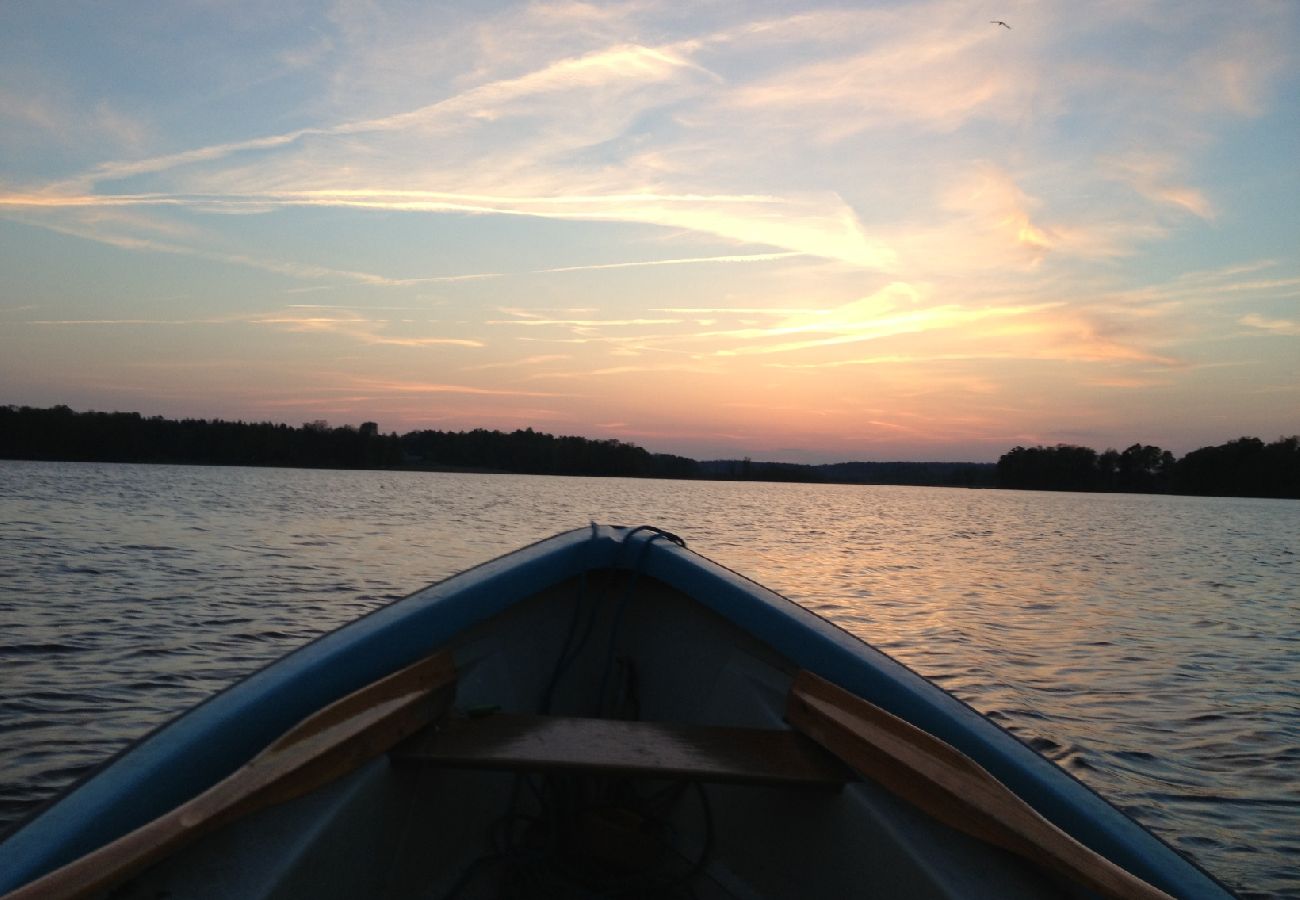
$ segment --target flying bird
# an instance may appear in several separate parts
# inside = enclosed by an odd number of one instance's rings
[[[998,20],[991,20],[990,23],[991,24],[999,25],[1006,28],[1010,30],[1011,26],[1004,21]]]

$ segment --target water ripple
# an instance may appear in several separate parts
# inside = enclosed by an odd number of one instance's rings
[[[909,664],[1093,787],[1248,897],[1300,896],[1300,652],[1300,504],[1283,501],[506,476],[0,462],[0,767],[0,829],[166,718],[324,631],[483,560],[587,521],[660,525],[685,536],[693,548],[793,598]]]

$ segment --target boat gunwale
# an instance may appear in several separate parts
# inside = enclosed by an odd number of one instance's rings
[[[109,842],[163,814],[233,772],[310,712],[425,655],[467,628],[544,589],[594,568],[612,567],[620,543],[607,534],[604,541],[594,541],[601,529],[593,525],[557,534],[477,564],[351,620],[268,662],[139,736],[22,819],[0,838],[0,895],[14,889]],[[391,653],[390,637],[402,638],[403,626],[422,612],[441,626],[423,641],[411,637],[397,642],[402,649]],[[513,595],[500,590],[497,602],[477,603],[481,594],[490,597],[503,580],[519,585]],[[602,550],[609,559],[607,567],[592,557]],[[383,644],[385,653],[366,653],[371,644]],[[524,574],[546,577],[546,582],[520,578]],[[298,700],[285,705],[285,694]]]
[[[981,765],[1050,822],[1086,846],[1161,889],[1179,898],[1232,897],[1233,893],[1212,874],[1131,817],[1070,772],[1045,757],[1026,742],[917,671],[822,616],[742,574],[685,548],[662,544],[662,552],[649,560],[644,573],[661,579],[770,645],[782,656],[940,738]],[[736,593],[725,601],[710,593],[690,590],[703,568],[712,568]],[[790,619],[802,619],[803,630],[789,629]],[[824,649],[833,649],[833,657],[813,660]],[[814,634],[829,645],[818,647],[809,637]]]
[[[986,768],[1045,817],[1084,844],[1159,887],[1181,897],[1231,897],[1231,893],[1208,872],[1009,731],[913,669],[814,612],[739,573],[666,539],[660,529],[592,525],[539,540],[445,578],[344,624],[275,659],[139,737],[25,818],[0,839],[0,893],[11,890],[151,820],[238,768],[292,724],[319,707],[408,663],[533,595],[597,569],[632,570],[670,585],[766,644],[797,666],[809,669],[945,740]]]

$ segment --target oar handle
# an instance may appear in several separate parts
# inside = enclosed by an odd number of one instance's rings
[[[456,671],[450,654],[444,650],[358,690],[305,718],[236,772],[176,808],[117,839],[5,895],[1,900],[79,900],[108,890],[195,839],[249,813],[298,797],[349,773],[439,717],[451,704]]]
[[[1103,895],[1121,900],[1172,900],[1169,895],[1096,853],[1048,821],[980,765],[944,741],[809,671],[798,672],[788,697],[786,719],[860,773],[942,823],[1038,863]]]

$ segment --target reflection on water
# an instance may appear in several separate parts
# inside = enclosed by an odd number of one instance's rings
[[[684,536],[692,548],[791,597],[879,646],[986,713],[1235,886],[1265,895],[1300,894],[1300,584],[1300,503],[1279,501],[737,483],[0,462],[0,621],[0,823],[14,818],[147,729],[324,630],[478,562],[587,521],[659,525]]]

